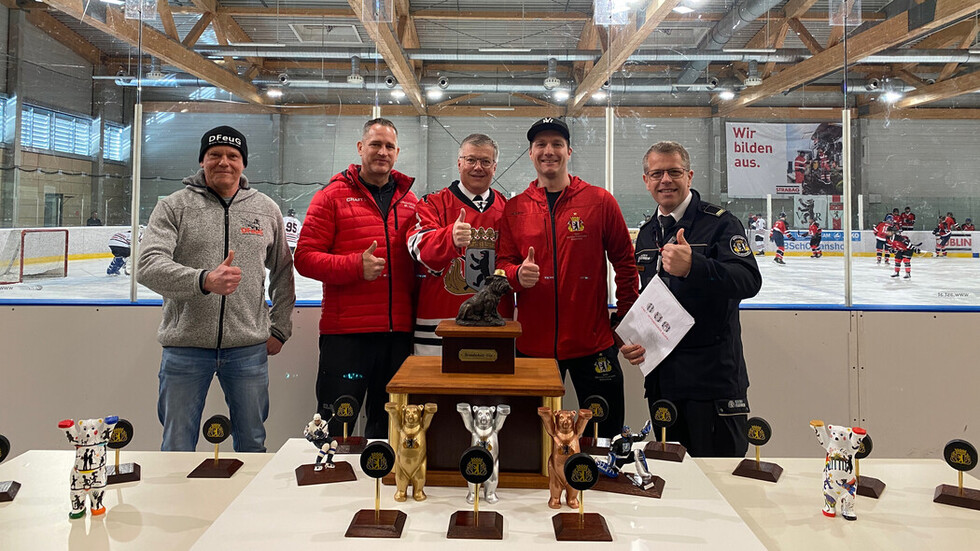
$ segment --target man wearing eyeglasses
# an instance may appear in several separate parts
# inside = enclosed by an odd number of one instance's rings
[[[506,200],[502,194],[490,188],[494,177],[499,150],[493,139],[483,134],[473,134],[462,140],[457,161],[460,178],[442,190],[422,197],[417,206],[414,227],[409,229],[408,251],[419,264],[422,280],[416,314],[414,337],[414,354],[419,355],[441,355],[441,338],[433,333],[441,320],[455,318],[462,303],[483,287],[484,283],[494,270],[499,223]],[[501,300],[497,311],[505,318],[513,318],[513,299],[511,295]]]
[[[523,332],[516,342],[517,352],[526,356],[557,359],[562,377],[569,372],[580,404],[590,395],[600,395],[609,402],[609,416],[599,426],[600,437],[612,437],[621,434],[624,417],[624,385],[608,311],[606,258],[612,263],[615,273],[617,308],[616,320],[626,313],[638,297],[638,281],[631,240],[620,208],[611,193],[568,174],[568,165],[572,152],[568,127],[560,118],[543,118],[534,123],[526,134],[531,145],[529,154],[538,176],[524,192],[508,201],[502,222],[497,267],[504,270],[517,295],[517,309]]]
[[[742,348],[738,306],[740,301],[757,295],[763,281],[740,220],[721,207],[702,201],[697,191],[691,189],[693,174],[689,153],[677,142],[659,142],[649,149],[643,160],[644,180],[647,189],[658,204],[657,216],[640,228],[636,243],[636,262],[643,288],[655,277],[660,276],[670,291],[695,320],[694,325],[677,346],[645,379],[646,396],[653,415],[652,403],[660,399],[669,399],[680,410],[672,433],[692,456],[744,456],[748,445],[746,436],[748,379]],[[642,363],[645,349],[636,344],[620,347],[624,357],[634,365]]]

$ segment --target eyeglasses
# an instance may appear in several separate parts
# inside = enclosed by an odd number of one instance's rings
[[[465,166],[473,167],[478,164],[484,169],[489,169],[493,165],[495,161],[491,159],[468,157],[458,157],[464,161]]]
[[[673,168],[666,170],[653,170],[646,173],[647,176],[655,180],[661,180],[665,174],[669,175],[672,180],[680,179],[688,173],[687,170],[679,168]]]

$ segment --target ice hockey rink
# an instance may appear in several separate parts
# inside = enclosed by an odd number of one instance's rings
[[[916,256],[911,260],[911,279],[905,279],[904,266],[899,277],[893,279],[894,267],[890,264],[876,264],[874,257],[863,256],[852,257],[852,304],[858,306],[885,307],[980,307],[980,258]],[[759,295],[742,303],[757,307],[804,306],[831,307],[844,305],[844,258],[840,256],[825,256],[819,259],[793,255],[785,256],[785,265],[776,264],[771,252],[764,257],[756,256],[763,278],[763,285]],[[0,300],[23,300],[45,302],[75,301],[116,303],[130,301],[130,278],[124,275],[114,276],[105,275],[109,259],[70,260],[67,277],[29,280],[19,284],[0,285]],[[318,301],[321,296],[320,283],[296,274],[296,293],[298,301]],[[137,300],[160,301],[160,296],[140,285]]]

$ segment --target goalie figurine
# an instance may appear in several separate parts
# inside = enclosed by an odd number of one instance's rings
[[[324,467],[321,462],[326,455],[326,467],[331,469],[336,468],[332,458],[336,452],[338,445],[335,439],[329,435],[328,424],[328,420],[324,420],[320,414],[316,412],[311,422],[304,428],[304,435],[308,441],[312,442],[319,450],[314,467],[314,471],[322,471]]]
[[[653,478],[648,469],[645,456],[642,448],[633,449],[633,444],[644,440],[653,427],[649,419],[639,434],[633,435],[628,425],[623,426],[620,437],[615,439],[610,446],[607,461],[598,460],[597,465],[602,473],[611,478],[617,478],[622,468],[628,464],[633,463],[637,474],[628,474],[624,475],[636,486],[643,489]]]

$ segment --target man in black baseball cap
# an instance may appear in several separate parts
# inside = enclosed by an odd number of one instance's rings
[[[548,130],[556,132],[563,136],[566,141],[570,143],[570,133],[568,127],[561,118],[545,117],[535,122],[530,128],[527,133],[527,139],[533,143],[538,133]]]
[[[199,162],[203,162],[206,151],[212,147],[217,146],[229,146],[238,150],[241,155],[243,163],[243,167],[247,167],[248,157],[248,151],[246,137],[234,128],[229,126],[219,126],[208,131],[202,136],[199,155]]]
[[[599,425],[600,436],[611,437],[620,434],[624,419],[624,381],[608,313],[606,256],[615,268],[617,316],[623,316],[638,297],[639,280],[630,236],[618,204],[610,193],[567,173],[572,150],[569,144],[569,128],[561,119],[548,117],[536,121],[527,132],[530,145],[529,155],[538,176],[524,192],[507,201],[501,221],[497,252],[497,268],[504,270],[510,284],[517,292],[518,317],[524,332],[515,342],[519,353],[532,357],[557,358],[562,377],[569,371],[580,404],[595,393],[608,400],[610,413]]]

